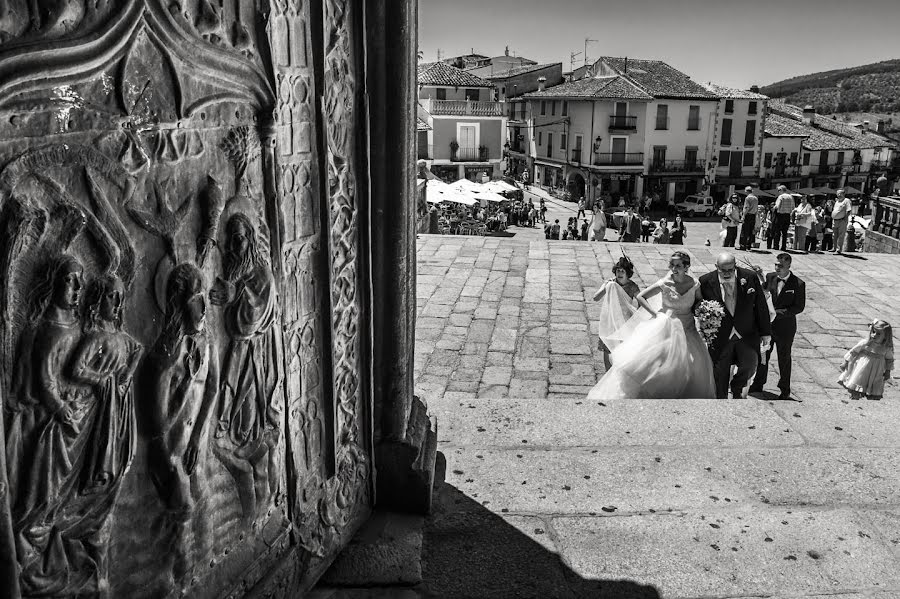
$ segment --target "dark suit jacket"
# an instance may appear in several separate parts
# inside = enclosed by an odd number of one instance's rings
[[[774,306],[776,310],[776,316],[772,324],[772,331],[776,337],[780,336],[793,337],[797,330],[796,315],[805,310],[805,283],[795,275],[791,273],[785,282],[781,294],[777,294],[778,277],[774,272],[766,275],[765,288],[771,293]]]
[[[735,295],[735,314],[729,314],[727,309],[717,336],[711,348],[715,351],[727,342],[733,328],[738,332],[743,340],[759,351],[760,336],[771,336],[770,316],[761,285],[755,272],[742,268],[737,268]],[[716,300],[725,305],[724,298],[721,291],[717,271],[699,277],[702,299]]]
[[[634,214],[630,217],[626,214],[622,219],[621,225],[619,231],[620,235],[632,237],[636,239],[640,237],[641,233],[641,218],[638,214]]]

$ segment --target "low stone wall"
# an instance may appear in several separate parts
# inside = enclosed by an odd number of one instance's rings
[[[900,240],[874,231],[867,231],[865,239],[865,252],[893,254],[900,254]]]

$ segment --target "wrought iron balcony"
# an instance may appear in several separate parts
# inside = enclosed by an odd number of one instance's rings
[[[594,153],[593,165],[598,166],[643,165],[644,153],[609,153]]]
[[[636,126],[637,116],[626,116],[610,115],[609,120],[609,130],[628,131],[632,131],[636,130]]]
[[[581,149],[574,149],[570,151],[570,161],[574,163],[581,163],[582,151]]]
[[[451,152],[451,161],[458,162],[484,162],[489,160],[489,155],[490,153],[487,147],[483,146],[479,148],[461,147],[456,150],[456,152]]]
[[[819,164],[817,168],[817,174],[840,174],[845,165],[841,164],[829,164],[823,165]]]
[[[461,100],[430,100],[425,108],[432,116],[503,116],[503,103],[499,102],[488,102]]]
[[[649,172],[654,173],[659,173],[668,172],[672,173],[699,172],[703,172],[703,166],[698,160],[663,160],[661,161],[652,161],[649,168]]]
[[[797,177],[801,176],[801,166],[773,166],[765,168],[765,176],[769,178],[793,177]]]

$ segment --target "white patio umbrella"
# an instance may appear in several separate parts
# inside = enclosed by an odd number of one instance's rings
[[[461,179],[451,184],[450,183],[450,187],[461,190],[465,190],[478,191],[484,189],[482,184],[471,181],[467,179]]]
[[[498,180],[489,182],[483,185],[484,188],[490,191],[497,193],[512,191],[518,191],[518,188],[505,182],[506,181]]]
[[[506,197],[494,192],[486,190],[479,190],[481,191],[470,192],[472,196],[479,200],[487,201],[497,203],[509,200]]]
[[[447,202],[457,203],[469,206],[473,206],[479,202],[476,199],[470,195],[448,187],[447,189],[429,190],[428,196],[430,201],[434,203]]]

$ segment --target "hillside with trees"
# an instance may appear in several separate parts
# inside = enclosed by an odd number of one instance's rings
[[[760,92],[774,98],[783,98],[786,102],[800,106],[811,105],[821,114],[853,112],[895,113],[900,111],[900,58],[861,66],[822,72],[790,78],[761,88]]]

